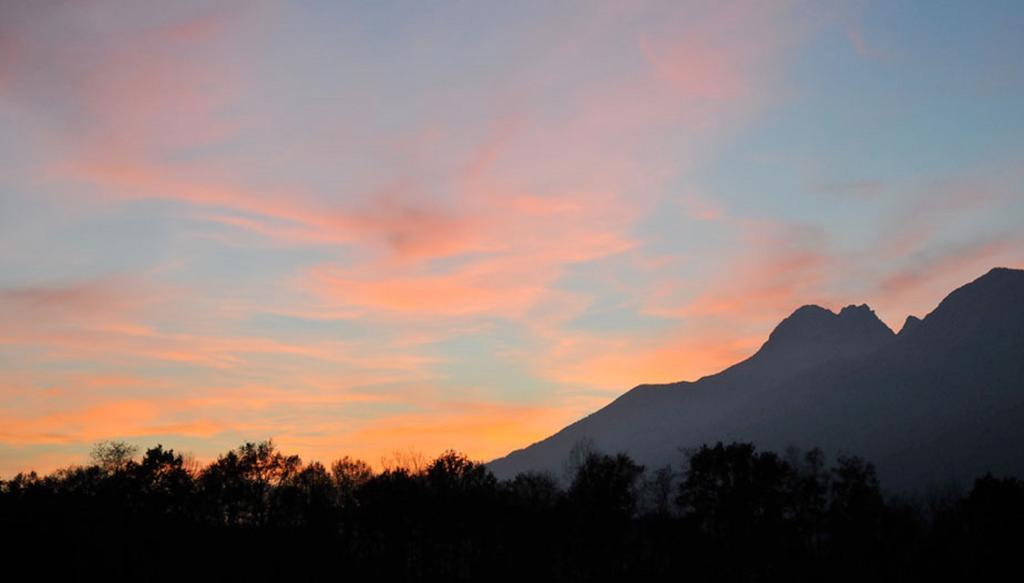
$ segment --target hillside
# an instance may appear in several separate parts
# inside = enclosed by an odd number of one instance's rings
[[[718,441],[745,440],[767,449],[822,447],[827,454],[852,453],[874,461],[884,482],[894,489],[922,489],[955,481],[965,482],[986,471],[1024,475],[1024,390],[1024,271],[998,268],[949,294],[932,313],[920,320],[912,317],[897,336],[866,306],[848,306],[837,314],[818,306],[804,306],[780,323],[755,355],[719,373],[693,382],[637,386],[600,410],[543,440],[488,464],[500,478],[533,469],[559,474],[573,445],[585,439],[602,451],[624,451],[650,468],[684,461],[680,449]]]

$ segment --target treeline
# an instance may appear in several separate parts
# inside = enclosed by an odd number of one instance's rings
[[[281,453],[270,441],[243,445],[202,468],[184,456],[157,445],[139,457],[125,443],[101,443],[90,465],[64,469],[42,478],[31,472],[0,482],[0,532],[8,566],[23,565],[44,579],[218,580],[543,581],[654,580],[711,581],[940,580],[993,577],[1012,564],[1024,538],[1024,483],[1014,479],[980,477],[968,493],[914,503],[884,498],[872,465],[857,457],[841,457],[829,466],[820,451],[779,455],[741,443],[702,447],[689,453],[681,467],[646,471],[627,456],[576,449],[561,480],[546,474],[525,474],[500,482],[484,466],[452,451],[424,464],[407,464],[377,473],[361,461],[344,458],[326,466]]]

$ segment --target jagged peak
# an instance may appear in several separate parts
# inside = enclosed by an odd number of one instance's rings
[[[856,305],[852,304],[842,308],[838,314],[818,305],[810,304],[800,307],[778,325],[769,337],[767,345],[816,342],[826,338],[834,338],[871,335],[881,337],[893,336],[893,332],[882,322],[867,304]]]
[[[839,317],[848,316],[874,315],[874,311],[866,304],[857,305],[851,304],[841,309],[839,313]]]
[[[871,309],[867,304],[853,305],[852,304],[842,308],[838,315],[839,319],[852,325],[879,329],[884,328],[891,333],[892,331],[882,322],[873,309]]]
[[[922,323],[921,319],[913,315],[908,315],[904,323],[899,332],[900,336],[911,332],[915,329]]]

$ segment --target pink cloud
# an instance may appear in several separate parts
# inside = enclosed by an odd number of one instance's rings
[[[85,311],[91,313],[122,309],[134,294],[129,290],[137,285],[128,278],[114,276],[110,277],[60,284],[31,285],[0,289],[0,305],[9,307],[12,312],[21,312],[44,313],[57,311],[62,312],[78,312]]]
[[[6,26],[0,25],[0,36],[17,49],[1,66],[8,80],[9,97],[24,110],[51,122],[54,139],[81,152],[130,152],[144,150],[147,154],[164,153],[169,149],[203,144],[226,136],[233,124],[218,115],[218,109],[234,96],[238,81],[224,59],[224,40],[240,31],[246,18],[259,9],[253,2],[244,10],[179,5],[156,11],[126,5],[25,3],[4,13]],[[118,9],[118,18],[95,17],[97,12]]]
[[[640,38],[640,49],[659,78],[671,86],[679,99],[688,100],[698,106],[713,103],[719,107],[738,101],[749,108],[772,96],[765,89],[777,81],[773,77],[780,72],[779,60],[788,49],[804,38],[817,23],[796,18],[790,3],[723,2],[714,4],[710,10],[680,11],[666,17],[661,26]],[[706,115],[714,109],[697,109]]]
[[[751,321],[777,318],[806,303],[827,301],[826,285],[835,260],[828,253],[826,236],[817,229],[795,225],[775,224],[770,222],[742,221],[745,234],[738,246],[710,277],[702,279],[697,296],[677,301],[677,305],[649,305],[644,308],[648,313],[664,316],[691,317],[715,317]],[[663,298],[670,303],[680,290],[670,288],[668,293],[657,294],[654,298]]]
[[[1024,237],[1015,234],[995,237],[986,240],[974,241],[964,244],[939,247],[920,254],[911,267],[904,267],[883,277],[878,283],[877,290],[879,306],[890,312],[897,313],[901,310],[907,315],[915,312],[922,317],[921,308],[931,310],[949,292],[997,266],[1017,267],[1024,264],[1024,252],[1020,251],[1024,241]]]

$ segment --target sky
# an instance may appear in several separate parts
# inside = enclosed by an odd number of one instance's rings
[[[537,441],[642,383],[694,380],[752,355],[779,321],[804,303],[831,308],[867,303],[896,331],[909,313],[923,317],[950,291],[997,266],[1024,266],[1024,2],[631,2],[573,1],[473,2],[141,2],[0,0],[0,476],[84,462],[93,443],[107,438],[176,448],[206,461],[246,441],[272,438],[283,450],[325,462],[350,454],[378,465],[401,451],[433,455],[451,447],[484,461]]]

